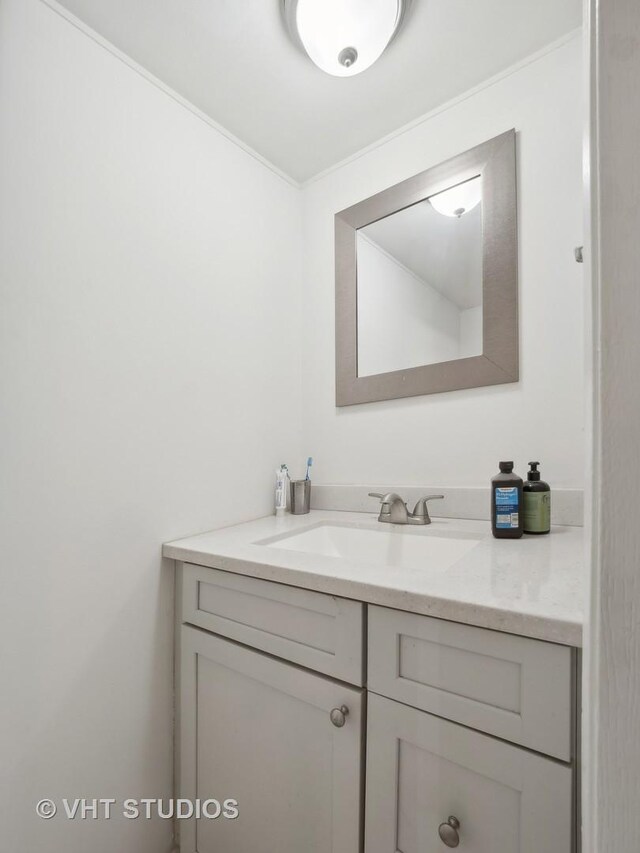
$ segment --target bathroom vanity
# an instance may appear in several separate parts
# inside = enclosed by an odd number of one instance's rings
[[[361,513],[315,512],[303,517],[266,518],[168,544],[163,554],[177,561],[178,619],[178,797],[238,801],[239,818],[179,821],[181,853],[437,853],[456,846],[470,853],[574,853],[578,848],[579,675],[581,635],[582,529],[557,526],[550,536],[511,541],[493,541],[485,522],[437,519],[426,528],[398,528]]]

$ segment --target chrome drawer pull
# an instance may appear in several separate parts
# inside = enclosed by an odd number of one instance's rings
[[[460,821],[454,816],[449,816],[447,822],[440,824],[438,830],[440,838],[445,845],[450,848],[454,848],[458,846],[460,841],[458,831],[460,827]]]
[[[337,727],[343,727],[345,724],[347,715],[349,714],[349,708],[345,705],[343,705],[339,708],[335,708],[331,710],[330,714],[330,718],[333,725]]]

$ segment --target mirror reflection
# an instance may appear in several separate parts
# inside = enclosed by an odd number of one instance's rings
[[[357,266],[357,376],[367,376],[481,355],[483,351],[482,328],[482,194],[481,177],[477,176],[359,229],[356,238]]]

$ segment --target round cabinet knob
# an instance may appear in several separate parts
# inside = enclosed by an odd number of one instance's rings
[[[460,841],[458,831],[460,827],[460,821],[454,816],[449,816],[448,820],[440,825],[438,829],[440,839],[447,847],[454,848],[458,846]]]
[[[343,705],[339,708],[335,708],[331,710],[330,714],[330,718],[333,725],[337,727],[343,727],[345,724],[347,715],[349,714],[349,708],[345,705]]]

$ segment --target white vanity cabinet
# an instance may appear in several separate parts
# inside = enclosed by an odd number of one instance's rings
[[[355,660],[363,640],[362,604],[195,566],[182,567],[182,621],[180,629],[179,746],[179,796],[191,800],[237,800],[239,817],[179,821],[180,853],[359,853],[362,843],[362,793],[364,689],[289,662],[258,649],[278,649],[282,655],[318,662],[326,670],[362,676],[362,660]],[[252,643],[254,648],[192,626],[196,622]],[[352,636],[354,643],[345,645],[344,636]]]
[[[470,853],[572,853],[574,841],[574,702],[573,651],[567,647],[376,606],[369,606],[367,763],[365,853],[441,853],[451,846]]]
[[[238,800],[239,817],[178,821],[181,853],[440,853],[455,846],[467,853],[577,853],[575,776],[576,744],[575,651],[568,647],[340,598],[265,580],[189,564],[179,564],[179,685],[178,796],[190,799]]]

